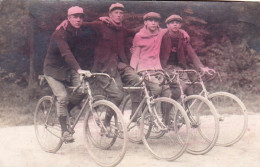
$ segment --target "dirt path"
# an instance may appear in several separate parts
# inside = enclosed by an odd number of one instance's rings
[[[223,148],[225,147],[214,147],[213,150],[205,155],[194,156],[187,153],[177,160],[173,162],[169,162],[162,160],[156,160],[146,149],[143,145],[129,143],[126,155],[123,160],[117,167],[128,167],[132,166],[141,167],[168,167],[172,166],[177,167],[233,167],[260,167],[260,114],[254,114],[249,116],[249,120],[248,129],[245,135],[241,141],[231,147]],[[93,167],[97,166],[85,150],[84,142],[82,140],[82,132],[78,131],[75,133],[76,143],[63,145],[61,149],[55,154],[46,153],[41,150],[36,140],[33,126],[25,126],[21,127],[0,128],[0,132],[1,136],[0,141],[0,167]]]

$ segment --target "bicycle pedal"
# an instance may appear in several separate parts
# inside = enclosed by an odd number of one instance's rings
[[[117,136],[119,137],[117,138],[124,139],[123,135],[120,131]]]
[[[69,122],[70,126],[73,126],[75,122],[75,118],[73,117],[69,117]]]
[[[67,144],[75,142],[74,138],[73,140],[67,141],[63,140],[64,143]]]
[[[75,132],[76,131],[72,129],[68,131],[71,132],[69,133],[73,135]]]
[[[108,138],[113,138],[115,136],[110,133],[102,133],[100,134],[102,137],[105,136]]]
[[[67,140],[63,137],[60,139],[66,144],[75,142],[75,139],[73,137],[71,140]]]
[[[111,128],[110,127],[106,127],[106,131],[102,126],[100,133],[101,136],[107,136],[108,137],[111,132]]]
[[[194,128],[198,128],[199,126],[199,124],[191,124],[191,127]]]
[[[61,139],[64,143],[70,143],[74,142],[75,139],[73,138],[72,134],[67,131],[65,131],[62,136]]]

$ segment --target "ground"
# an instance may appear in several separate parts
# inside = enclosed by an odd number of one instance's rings
[[[260,167],[260,114],[249,113],[248,129],[241,141],[230,147],[215,147],[208,153],[204,155],[199,155],[197,156],[186,153],[176,160],[177,161],[170,162],[153,158],[151,154],[147,150],[144,145],[129,143],[128,145],[126,154],[124,158],[118,166],[119,167],[131,167],[129,166],[143,167],[147,166],[152,167],[168,167],[172,166],[177,167],[215,167],[219,166],[224,167],[247,167],[245,166],[254,167]],[[82,130],[78,127],[76,127],[75,142],[71,144],[64,144],[56,154],[47,153],[41,150],[41,149],[37,142],[35,135],[33,126],[21,126],[17,127],[6,127],[0,129],[1,138],[0,139],[1,146],[0,153],[0,167],[45,167],[49,166],[54,167],[93,167],[98,166],[91,158],[88,154],[82,138]],[[236,125],[231,125],[235,127],[236,129]]]

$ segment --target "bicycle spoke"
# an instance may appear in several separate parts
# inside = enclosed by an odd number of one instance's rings
[[[224,146],[229,146],[234,144],[240,140],[243,136],[246,131],[248,122],[247,113],[247,111],[244,105],[241,100],[234,95],[231,94],[226,92],[217,92],[212,94],[211,95],[210,93],[209,98],[216,108],[220,117],[219,116],[220,124],[220,132],[219,137],[217,143],[217,145]],[[237,128],[231,128],[230,124],[235,124]]]
[[[124,124],[122,116],[118,117],[121,113],[112,103],[105,100],[96,101],[93,105],[93,111],[88,111],[84,121],[84,131],[87,147],[89,153],[94,159],[97,163],[103,166],[107,166],[109,164],[116,164],[120,162],[123,157],[125,153],[126,137],[126,128]],[[108,111],[113,113],[113,115],[109,125],[105,126],[104,122],[105,116]]]
[[[180,157],[185,151],[188,145],[189,137],[189,132],[190,126],[188,122],[188,118],[183,108],[175,101],[171,99],[161,97],[153,100],[155,104],[153,108],[152,106],[153,111],[144,113],[141,122],[141,126],[142,132],[145,130],[144,127],[145,124],[152,124],[151,135],[147,138],[143,137],[143,142],[148,149],[155,157],[159,159],[174,160]],[[173,125],[178,123],[175,114],[176,112],[180,112],[184,119],[185,124],[183,124],[180,131],[173,129],[177,129],[177,125]]]
[[[190,120],[191,128],[191,143],[189,143],[188,148],[188,152],[194,154],[204,154],[211,150],[214,146],[217,140],[218,135],[219,131],[219,122],[216,111],[213,105],[205,98],[201,96],[197,95],[192,95],[185,98],[185,108],[187,113]]]
[[[58,124],[59,124],[57,120],[56,122],[57,117],[56,112],[56,108],[53,104],[53,98],[49,96],[46,96],[39,100],[39,101],[36,107],[34,119],[34,122],[36,135],[38,142],[43,150],[48,152],[52,152],[54,153],[58,151],[62,144],[61,135],[61,130]]]

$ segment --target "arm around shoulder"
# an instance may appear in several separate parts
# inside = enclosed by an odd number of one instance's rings
[[[179,31],[183,34],[185,39],[187,39],[188,42],[190,42],[190,36],[189,35],[185,30],[181,29]]]
[[[102,25],[104,23],[101,21],[93,21],[91,22],[83,22],[82,25],[83,27],[87,27],[95,29]]]

